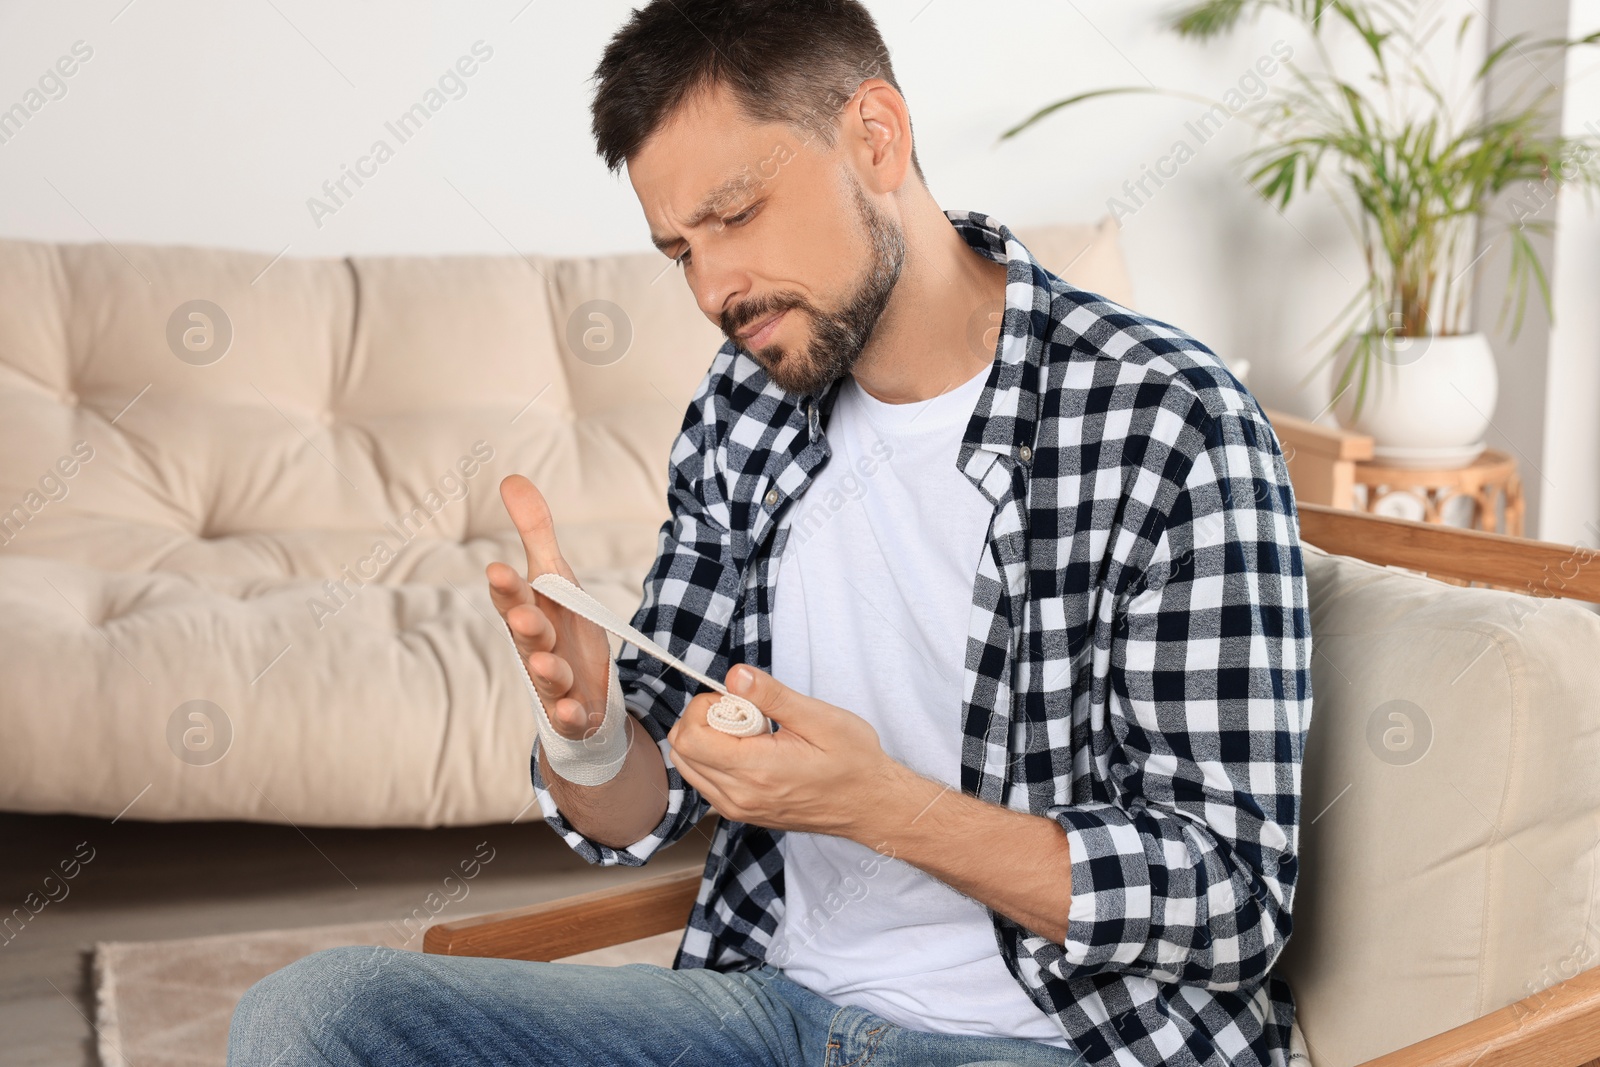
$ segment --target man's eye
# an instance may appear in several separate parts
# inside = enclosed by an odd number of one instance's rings
[[[721,220],[722,225],[741,225],[748,220],[756,211],[757,207],[753,206],[738,214]],[[690,256],[690,250],[686,250],[673,260],[674,265],[681,267],[686,265]]]

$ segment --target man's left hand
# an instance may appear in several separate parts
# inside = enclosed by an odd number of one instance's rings
[[[728,735],[708,725],[707,710],[720,696],[710,692],[695,696],[667,735],[673,762],[683,776],[724,818],[769,828],[851,837],[858,832],[901,766],[884,753],[875,727],[855,713],[793,691],[765,672],[741,663],[729,670],[725,681],[730,691],[753,702],[768,717],[782,726],[776,732],[744,738]]]

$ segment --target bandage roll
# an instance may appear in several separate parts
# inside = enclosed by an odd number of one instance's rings
[[[708,722],[713,728],[733,736],[748,737],[770,732],[770,723],[752,702],[728,692],[725,686],[688,665],[622,619],[574,583],[555,572],[539,575],[529,584],[537,592],[716,691],[721,696],[708,710]],[[618,773],[626,754],[626,734],[621,718],[628,713],[623,702],[614,662],[608,662],[608,697],[606,715],[599,729],[584,741],[574,741],[557,734],[518,651],[517,657],[534,703],[540,713],[538,727],[552,770],[569,781],[585,785],[602,784]]]

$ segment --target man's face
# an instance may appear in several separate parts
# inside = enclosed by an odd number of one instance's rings
[[[902,226],[870,202],[840,143],[832,151],[781,124],[755,124],[745,117],[725,90],[717,88],[691,99],[628,162],[628,172],[659,248],[674,259],[688,254],[681,267],[700,307],[743,352],[755,359],[781,388],[794,393],[817,393],[855,366],[897,283],[906,252]],[[781,312],[782,316],[758,333],[750,333]]]

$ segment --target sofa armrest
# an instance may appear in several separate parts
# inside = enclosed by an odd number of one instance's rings
[[[1600,1058],[1600,968],[1593,968],[1511,1005],[1433,1037],[1366,1062],[1362,1067],[1536,1067],[1593,1067]],[[1346,1025],[1358,1025],[1356,1020],[1343,1020]]]
[[[1533,596],[1560,597],[1600,603],[1600,573],[1588,565],[1599,552],[1591,548],[1349,511],[1308,503],[1299,506],[1301,540],[1325,551],[1359,558],[1375,564],[1419,571],[1434,577],[1476,582]]]
[[[549,961],[684,928],[696,898],[703,870],[694,867],[608,889],[565,898],[533,906],[431,925],[424,933],[424,951],[431,954],[506,958],[533,961]]]

